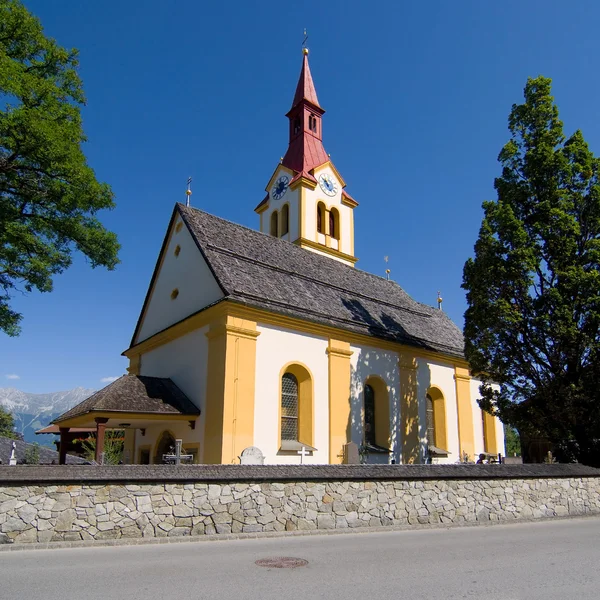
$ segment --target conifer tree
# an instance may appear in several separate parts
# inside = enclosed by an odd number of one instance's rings
[[[483,203],[484,216],[475,249],[475,256],[465,263],[463,285],[467,292],[468,309],[465,314],[465,353],[474,371],[480,373],[483,381],[481,408],[495,412],[505,423],[515,426],[522,432],[546,436],[555,446],[562,460],[574,459],[589,465],[600,466],[600,187],[598,179],[600,161],[593,155],[579,129],[566,140],[551,90],[551,80],[543,77],[527,80],[523,104],[513,105],[509,119],[510,139],[499,154],[503,174],[494,181],[498,199]]]

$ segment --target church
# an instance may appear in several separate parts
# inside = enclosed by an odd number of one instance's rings
[[[473,376],[464,357],[462,332],[441,310],[414,301],[396,282],[355,269],[354,212],[359,203],[346,191],[346,182],[327,155],[323,143],[323,115],[309,67],[308,50],[303,48],[302,67],[289,113],[289,147],[267,183],[265,197],[255,208],[260,223],[258,232],[182,204],[175,205],[129,348],[123,353],[129,360],[128,373],[55,420],[65,441],[71,428],[94,427],[97,432],[96,460],[101,460],[106,429],[125,430],[124,463],[160,464],[180,439],[184,452],[195,464],[236,464],[245,448],[258,447],[266,464],[331,464],[357,462],[384,464],[450,463],[475,460],[479,454],[504,454],[504,428],[496,417],[482,411],[477,404],[480,382]]]

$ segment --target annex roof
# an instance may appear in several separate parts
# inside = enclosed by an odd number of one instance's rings
[[[93,412],[118,412],[150,414],[179,415],[187,415],[196,416],[201,412],[175,384],[172,379],[133,375],[124,375],[57,418],[52,423],[57,423]]]
[[[185,222],[227,299],[252,307],[350,331],[460,357],[464,356],[462,331],[442,311],[415,301],[396,283],[346,265],[340,262],[299,247],[291,243],[233,223],[197,209],[178,204],[175,208]]]

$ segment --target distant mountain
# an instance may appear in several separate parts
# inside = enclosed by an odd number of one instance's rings
[[[24,436],[24,440],[30,442],[36,442],[42,445],[50,445],[54,440],[54,436],[36,436],[35,431],[44,427],[61,414],[89,397],[95,390],[79,387],[71,390],[45,394],[38,394],[26,393],[14,388],[0,388],[0,405],[13,414],[16,430]]]

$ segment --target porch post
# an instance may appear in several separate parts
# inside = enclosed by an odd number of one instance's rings
[[[95,461],[99,464],[101,464],[102,454],[104,450],[105,433],[106,425],[109,419],[97,417],[95,418],[96,426],[96,446]]]
[[[62,465],[66,464],[67,444],[67,435],[70,430],[70,427],[59,427],[60,436],[59,451],[59,464]]]

